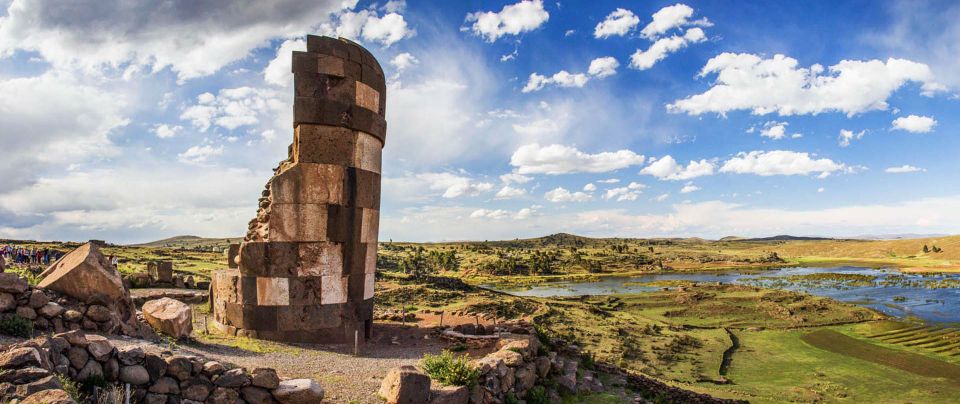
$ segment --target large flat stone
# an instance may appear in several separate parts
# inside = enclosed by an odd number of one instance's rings
[[[355,131],[344,127],[322,125],[302,124],[296,127],[294,135],[294,147],[293,151],[295,163],[316,163],[346,166],[352,165],[357,136]]]
[[[344,193],[344,166],[333,164],[309,163],[299,163],[277,175],[271,182],[271,195],[273,203],[282,204],[308,203],[323,204],[342,204]]]
[[[263,306],[284,306],[290,304],[289,283],[288,278],[266,277],[257,277],[257,304]]]
[[[314,243],[299,243],[299,257],[298,276],[323,276],[338,275],[342,273],[343,261],[343,244],[331,242],[318,242]]]
[[[271,241],[327,241],[327,210],[329,205],[323,204],[272,204],[269,225],[269,237]]]
[[[355,103],[360,106],[369,110],[379,112],[380,108],[380,93],[365,83],[357,81],[359,82],[355,82]]]
[[[331,276],[324,276],[321,281],[322,287],[321,300],[321,304],[333,304],[346,303],[347,301],[348,283],[349,277],[336,275]]]

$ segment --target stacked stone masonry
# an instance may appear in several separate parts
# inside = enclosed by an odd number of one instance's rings
[[[308,36],[306,52],[292,52],[295,89],[293,139],[287,159],[280,163],[261,195],[257,217],[251,220],[248,233],[243,242],[227,250],[228,270],[214,273],[211,286],[211,304],[216,321],[224,332],[271,340],[311,342],[352,342],[356,335],[368,338],[372,321],[380,204],[381,154],[385,139],[385,81],[381,67],[369,52],[353,42],[326,37]]]

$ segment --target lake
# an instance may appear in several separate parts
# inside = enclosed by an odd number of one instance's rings
[[[503,288],[499,285],[483,285],[489,288],[520,296],[550,297],[639,293],[661,290],[661,285],[649,285],[653,281],[686,281],[712,283],[717,282],[776,288],[805,292],[865,306],[896,317],[915,317],[931,323],[960,323],[960,274],[918,274],[902,273],[893,269],[879,269],[845,266],[841,267],[797,267],[774,270],[717,272],[687,272],[661,273],[624,277],[604,277],[597,281],[583,282],[562,281],[542,283],[528,288],[518,289]]]

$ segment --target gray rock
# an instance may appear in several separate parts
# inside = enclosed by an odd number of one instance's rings
[[[166,373],[168,365],[166,361],[158,355],[151,353],[145,354],[144,362],[144,366],[149,373],[151,382],[155,382]]]
[[[21,306],[16,309],[16,314],[26,319],[33,320],[37,318],[37,314],[35,310],[27,306]]]
[[[87,350],[83,348],[77,346],[73,346],[68,349],[66,355],[70,363],[74,368],[79,369],[83,368],[87,362],[90,356]]]
[[[274,398],[282,404],[312,404],[322,402],[325,394],[324,389],[317,383],[310,379],[293,379],[280,382],[279,387],[272,391]],[[429,395],[429,386],[427,393]]]
[[[0,373],[0,383],[11,383],[17,385],[28,383],[50,376],[50,372],[45,369],[37,367],[28,367],[20,369],[8,370]]]
[[[226,370],[224,366],[219,362],[215,361],[208,361],[203,364],[202,373],[210,377],[221,374]]]
[[[279,385],[280,380],[275,370],[270,368],[255,368],[252,372],[252,377],[251,384],[254,386],[261,387],[270,390],[277,388]]]
[[[31,365],[42,366],[43,364],[43,360],[40,353],[37,349],[30,347],[21,347],[8,350],[6,352],[0,353],[0,369],[9,369],[22,367]]]
[[[149,383],[150,377],[146,369],[140,365],[131,365],[129,366],[124,366],[120,368],[119,376],[119,380],[124,383],[128,383],[134,385],[145,385]]]
[[[72,309],[67,309],[63,314],[64,320],[71,322],[78,322],[83,318],[83,314],[79,311]]]
[[[74,330],[63,333],[57,334],[56,333],[55,337],[60,337],[65,339],[69,343],[74,346],[86,347],[88,345],[88,341],[84,332],[80,330]]]
[[[207,403],[214,404],[235,404],[240,400],[240,396],[237,390],[232,388],[218,387],[212,393],[207,399]]]
[[[98,335],[91,335],[86,337],[88,342],[87,349],[93,358],[99,361],[106,361],[110,356],[114,349],[112,343],[105,337]]]
[[[225,387],[236,388],[248,386],[251,384],[251,380],[243,368],[235,368],[225,372],[215,379],[214,384],[220,387]]]
[[[423,403],[429,401],[430,397],[430,378],[412,366],[407,365],[392,369],[383,380],[378,394],[391,404],[408,404]]]
[[[460,404],[469,402],[469,389],[465,386],[445,386],[437,390],[432,391],[431,394],[430,404]]]
[[[164,394],[148,393],[144,399],[144,404],[166,404],[168,401],[168,397]]]
[[[54,302],[48,302],[39,308],[38,311],[40,314],[47,318],[53,318],[59,316],[64,311],[63,307],[58,304]]]
[[[14,273],[0,273],[0,292],[9,293],[16,295],[23,293],[28,289],[28,284],[25,279]]]
[[[93,378],[103,378],[103,370],[101,364],[95,360],[88,360],[86,364],[78,373],[76,378],[80,381],[84,381]]]
[[[119,377],[119,372],[120,366],[118,361],[114,358],[110,358],[109,360],[105,362],[103,366],[104,376],[105,380],[111,382],[116,381]]]
[[[166,374],[175,378],[182,382],[190,378],[193,369],[193,365],[190,359],[184,356],[177,355],[166,358]]]
[[[276,402],[269,390],[263,388],[252,386],[240,388],[241,397],[249,404],[275,404]]]
[[[207,399],[207,398],[214,389],[214,385],[210,381],[203,377],[190,377],[180,383],[181,396],[185,399],[201,402]]]
[[[86,312],[86,316],[92,320],[98,322],[105,322],[111,319],[112,314],[110,309],[104,306],[95,304],[89,306]]]
[[[180,390],[179,383],[174,379],[170,377],[162,377],[151,385],[148,391],[152,393],[165,394],[172,394],[176,395],[180,394]]]
[[[12,294],[8,293],[0,293],[0,312],[4,312],[14,310],[17,304],[16,300]]]
[[[63,389],[56,375],[52,375],[27,384],[23,384],[16,387],[16,394],[21,397],[27,397],[39,391],[57,389]]]
[[[29,299],[29,304],[31,308],[38,309],[43,306],[49,302],[49,298],[43,291],[38,289],[34,289],[31,293]]]
[[[128,347],[119,348],[117,352],[117,358],[122,364],[127,365],[134,365],[142,363],[144,359],[145,355],[143,349],[139,346],[126,346]]]

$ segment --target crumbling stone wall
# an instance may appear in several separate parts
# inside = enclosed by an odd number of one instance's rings
[[[214,273],[211,287],[211,303],[217,325],[226,333],[280,341],[335,342],[353,341],[355,334],[369,336],[373,311],[372,302],[376,261],[380,198],[381,151],[385,138],[385,81],[381,67],[367,50],[350,41],[325,37],[307,36],[307,52],[293,52],[294,93],[294,139],[287,159],[279,164],[260,197],[257,215],[251,222],[244,241],[227,252],[229,270]]]

